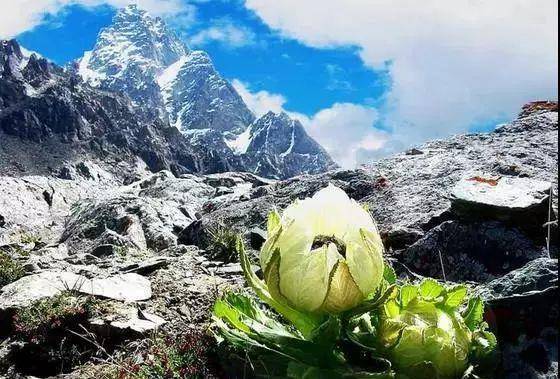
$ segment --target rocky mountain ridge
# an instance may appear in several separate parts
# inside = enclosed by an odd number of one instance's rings
[[[142,113],[151,112],[182,132],[193,145],[208,146],[212,149],[223,152],[226,156],[240,155],[248,170],[273,178],[284,178],[303,173],[319,173],[336,167],[330,156],[311,139],[302,127],[295,137],[302,140],[300,146],[309,146],[310,150],[302,152],[309,155],[309,159],[300,159],[302,155],[278,156],[273,146],[266,151],[247,149],[241,153],[232,147],[250,131],[251,135],[257,133],[252,129],[261,128],[267,120],[257,120],[232,85],[217,72],[208,54],[202,51],[191,51],[165,24],[160,18],[153,18],[135,5],[131,5],[118,12],[111,25],[101,31],[94,49],[86,54],[77,64],[77,71],[91,86],[127,94]],[[276,115],[284,121],[275,123],[275,139],[282,144],[291,144],[292,135],[291,120],[283,120],[288,116]]]
[[[0,123],[0,172],[18,175],[62,173],[75,170],[80,163],[90,161],[103,168],[118,181],[127,181],[147,173],[167,169],[177,174],[196,172],[217,172],[244,169],[239,158],[213,150],[211,146],[194,145],[177,130],[158,119],[145,117],[137,112],[128,97],[90,87],[78,76],[34,55],[25,57],[16,41],[2,41],[0,45]]]

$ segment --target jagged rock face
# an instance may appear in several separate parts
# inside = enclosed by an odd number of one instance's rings
[[[93,50],[86,53],[79,63],[79,71],[86,81],[95,86],[128,94],[136,105],[141,105],[143,109],[157,109],[162,111],[162,100],[158,85],[155,80],[158,73],[164,68],[175,62],[181,57],[187,54],[187,48],[165,24],[160,18],[153,18],[135,5],[130,5],[117,13],[113,20],[113,24],[100,32],[97,42]]]
[[[262,176],[281,179],[288,178],[303,173],[315,173],[327,171],[336,168],[336,165],[322,147],[307,134],[299,121],[291,119],[286,113],[277,114],[269,112],[257,120],[250,128],[250,138],[245,153],[253,172]]]
[[[204,51],[194,51],[182,57],[175,63],[166,69],[158,78],[158,82],[162,91],[163,99],[171,124],[184,131],[195,129],[210,129],[222,132],[230,132],[234,134],[239,134],[254,120],[254,116],[249,110],[239,95],[229,82],[225,80],[217,73],[209,56]]]
[[[302,126],[284,114],[280,115],[269,114],[256,121],[254,116],[232,85],[220,76],[208,55],[202,51],[190,51],[165,25],[161,19],[151,17],[135,6],[129,6],[117,13],[112,25],[102,31],[93,50],[85,54],[78,64],[78,72],[92,86],[128,94],[140,112],[150,117],[156,115],[182,132],[191,145],[211,151],[198,159],[197,165],[207,167],[224,167],[228,170],[240,170],[251,171],[260,175],[273,178],[286,178],[304,173],[318,173],[336,167],[332,160],[324,150],[306,134]],[[254,145],[248,150],[249,134],[255,137]],[[263,141],[265,135],[269,135],[271,140]],[[287,151],[292,144],[295,151]]]
[[[167,169],[178,174],[192,172],[220,172],[241,168],[239,157],[212,150],[213,146],[222,150],[226,147],[216,144],[194,144],[176,129],[157,118],[147,118],[137,113],[127,97],[93,88],[82,82],[72,71],[68,72],[42,58],[23,56],[16,41],[5,41],[0,46],[0,59],[2,70],[0,78],[0,132],[2,139],[0,146],[0,172],[13,172],[14,165],[20,168],[21,173],[42,173],[62,170],[64,166],[86,160],[93,159],[113,170],[116,176],[124,180],[127,175],[133,175],[138,162],[151,171]]]
[[[86,53],[79,63],[79,72],[91,85],[127,94],[142,112],[152,109],[158,109],[161,117],[181,130],[200,129],[208,129],[237,132],[242,131],[254,118],[234,88],[217,73],[208,55],[200,51],[190,51],[166,25],[160,18],[153,18],[135,5],[131,5],[117,12],[111,26],[103,29],[93,50]]]
[[[281,209],[288,205],[291,199],[310,196],[330,182],[342,188],[353,198],[368,205],[381,230],[386,236],[387,245],[409,245],[424,236],[426,232],[447,220],[462,217],[453,213],[451,206],[452,192],[456,184],[465,177],[474,177],[482,173],[499,176],[518,176],[552,183],[554,193],[553,206],[557,214],[558,132],[558,112],[544,111],[519,118],[511,123],[500,127],[491,133],[462,135],[443,140],[429,142],[419,148],[422,154],[409,155],[405,153],[384,159],[356,170],[334,171],[319,175],[297,177],[272,185],[265,190],[259,189],[252,193],[246,201],[228,204],[206,215],[201,222],[210,224],[219,219],[241,231],[256,226],[263,226],[268,212],[275,206]],[[470,216],[478,216],[477,211]],[[540,233],[544,240],[542,227]]]

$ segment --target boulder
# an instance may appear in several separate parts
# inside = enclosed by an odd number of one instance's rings
[[[88,320],[90,329],[98,335],[111,340],[125,340],[140,337],[148,333],[153,332],[166,323],[164,319],[156,315],[150,313],[133,307],[113,305],[110,312]]]
[[[558,263],[557,259],[539,258],[518,269],[488,283],[483,284],[474,289],[475,294],[482,296],[486,302],[486,313],[485,317],[493,330],[497,335],[501,350],[500,371],[498,377],[510,379],[553,379],[558,377],[558,316],[559,312],[558,299]]]
[[[537,338],[545,328],[557,326],[559,308],[558,303],[558,260],[549,258],[540,258],[532,261],[520,268],[512,271],[501,277],[475,288],[474,293],[480,295],[486,301],[490,320],[502,341],[515,342],[522,335],[532,338]]]
[[[66,272],[46,271],[40,273],[29,275],[3,287],[0,292],[0,313],[9,309],[25,307],[40,299],[54,296],[66,290],[76,291],[83,294],[123,301],[132,302],[146,300],[152,296],[150,280],[134,273],[128,273],[102,278],[89,279],[84,276]]]
[[[529,237],[518,229],[509,227],[497,221],[474,222],[458,221],[446,221],[428,232],[425,236],[397,255],[397,258],[415,272],[419,274],[436,278],[443,278],[442,265],[445,271],[447,280],[486,282],[521,267],[533,259],[545,256],[546,252],[544,248],[536,245]]]
[[[551,192],[551,182],[519,177],[494,176],[481,174],[479,175],[469,175],[461,179],[454,187],[451,194],[452,198],[452,211],[460,216],[467,218],[490,219],[498,220],[519,225],[527,229],[532,229],[543,232],[542,225],[548,220],[549,196]]]

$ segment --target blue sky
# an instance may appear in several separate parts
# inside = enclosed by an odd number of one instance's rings
[[[230,80],[252,110],[258,114],[268,110],[289,112],[301,120],[310,135],[320,142],[340,165],[351,167],[436,138],[443,138],[458,133],[490,131],[496,124],[514,119],[522,104],[532,100],[557,99],[558,83],[558,0],[431,1],[412,3],[405,0],[65,0],[27,0],[0,6],[0,38],[18,38],[24,46],[62,64],[80,57],[84,51],[92,48],[100,28],[109,24],[117,8],[133,2],[148,10],[164,17],[192,48],[206,50],[223,76]]]
[[[335,103],[375,104],[379,102],[389,83],[386,70],[376,71],[364,65],[357,53],[358,48],[353,46],[321,49],[306,46],[292,39],[285,38],[274,32],[240,2],[204,2],[197,6],[196,18],[176,19],[170,18],[170,22],[189,46],[207,51],[222,75],[229,79],[237,79],[249,85],[253,91],[265,90],[274,93],[281,93],[286,99],[285,108],[310,116]],[[63,65],[82,56],[84,51],[93,49],[100,28],[110,24],[116,9],[105,5],[89,8],[73,5],[54,15],[47,16],[44,23],[16,37],[24,47],[39,53],[59,64]],[[239,41],[219,40],[208,37],[191,41],[193,37],[214,24],[222,25],[234,25],[241,32]]]

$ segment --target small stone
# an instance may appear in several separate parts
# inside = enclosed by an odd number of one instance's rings
[[[214,196],[216,197],[234,193],[234,190],[228,187],[225,187],[221,186],[216,188],[215,194]]]
[[[416,148],[411,148],[404,153],[407,155],[421,155],[425,153],[423,151]]]
[[[161,268],[166,267],[169,263],[170,259],[166,257],[155,257],[139,263],[135,263],[124,267],[119,270],[126,273],[137,273],[141,275],[146,275],[151,273]]]

